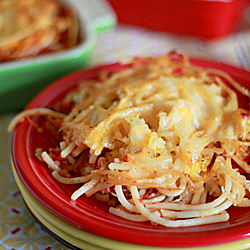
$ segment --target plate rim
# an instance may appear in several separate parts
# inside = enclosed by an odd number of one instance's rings
[[[45,208],[33,197],[32,197],[19,179],[12,163],[12,169],[15,180],[22,195],[28,207],[35,215],[39,215],[40,221],[42,223],[46,226],[54,233],[63,239],[65,234],[72,236],[71,241],[72,245],[74,242],[74,238],[81,239],[85,244],[85,239],[87,244],[95,243],[98,247],[115,248],[123,250],[127,249],[134,250],[151,250],[156,249],[149,246],[139,245],[135,245],[125,242],[121,242],[109,239],[83,231],[77,228],[73,228],[73,226],[62,220],[51,213]],[[221,250],[233,250],[240,247],[243,248],[247,248],[250,244],[250,239],[244,239],[246,240],[237,241],[220,245]],[[214,245],[215,246],[202,247],[198,249],[216,250],[218,246]],[[188,248],[189,250],[198,250],[195,246],[194,248]],[[169,250],[174,248],[166,248],[165,247],[161,250]],[[177,250],[183,250],[187,248],[175,248]],[[60,228],[65,229],[60,232]],[[83,247],[79,245],[73,244],[79,247]],[[74,229],[73,233],[70,229]],[[57,230],[52,230],[56,228]]]

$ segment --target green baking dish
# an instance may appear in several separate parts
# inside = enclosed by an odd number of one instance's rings
[[[0,99],[1,103],[0,108],[0,114],[17,111],[23,108],[31,98],[47,85],[60,77],[71,72],[84,67],[88,62],[88,58],[94,47],[97,33],[115,25],[116,21],[115,14],[105,0],[64,0],[63,2],[75,10],[78,15],[80,26],[80,30],[82,41],[79,45],[71,49],[61,52],[53,53],[32,58],[9,62],[4,63],[0,63]]]

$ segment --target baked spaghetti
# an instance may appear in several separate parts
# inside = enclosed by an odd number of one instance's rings
[[[108,204],[110,213],[133,221],[148,221],[170,227],[184,227],[225,221],[229,219],[228,208],[232,206],[250,207],[249,195],[250,187],[249,175],[250,171],[249,158],[250,136],[250,125],[249,110],[239,108],[236,90],[249,98],[249,90],[242,87],[227,75],[222,72],[193,66],[184,55],[178,52],[172,52],[160,58],[134,58],[127,68],[113,74],[102,72],[99,80],[91,80],[80,83],[78,87],[67,95],[63,101],[71,108],[66,114],[45,108],[26,110],[15,118],[9,126],[12,131],[17,123],[29,116],[36,115],[44,115],[53,127],[60,140],[57,147],[47,150],[37,149],[36,154],[39,159],[47,164],[56,180],[62,183],[82,185],[70,196],[73,201],[84,195],[92,196]]]
[[[73,10],[64,5],[58,0],[0,0],[0,62],[4,62],[13,60],[20,59],[63,50],[71,48],[77,45],[79,41],[78,21],[76,15]]]

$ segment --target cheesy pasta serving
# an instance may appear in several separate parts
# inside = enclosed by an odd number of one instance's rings
[[[225,221],[229,219],[228,208],[232,206],[245,207],[250,205],[249,157],[250,139],[250,125],[249,110],[239,108],[236,91],[240,92],[249,98],[249,90],[242,87],[227,75],[219,71],[201,68],[191,65],[187,58],[179,52],[171,52],[165,56],[157,58],[134,58],[126,68],[116,73],[101,72],[100,79],[85,81],[66,96],[63,102],[68,104],[70,111],[66,114],[50,109],[42,108],[27,110],[16,117],[9,126],[12,131],[16,124],[28,116],[44,115],[55,130],[59,139],[58,146],[49,150],[37,149],[36,154],[39,159],[46,163],[55,179],[66,184],[80,184],[71,197],[72,200],[81,199],[82,195],[93,196],[97,199],[108,204],[110,213],[134,221],[145,221],[170,227],[184,227]]]

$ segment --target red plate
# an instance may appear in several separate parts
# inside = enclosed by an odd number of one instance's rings
[[[226,222],[208,225],[184,228],[166,228],[162,226],[151,225],[150,223],[132,222],[108,213],[108,208],[103,204],[91,198],[82,197],[74,202],[69,199],[76,186],[72,185],[66,185],[59,183],[51,176],[50,172],[43,163],[38,161],[34,155],[34,150],[38,147],[47,148],[53,144],[52,138],[46,129],[39,133],[29,122],[25,121],[18,125],[14,134],[12,142],[12,155],[15,167],[21,180],[30,193],[50,211],[62,219],[79,228],[99,235],[117,240],[144,245],[167,247],[184,247],[205,246],[224,243],[248,238],[250,234],[250,208],[232,208],[229,210],[230,216],[230,221]],[[113,64],[89,69],[74,73],[61,79],[46,89],[33,100],[28,106],[28,108],[43,107],[50,107],[59,101],[68,91],[76,86],[79,81],[98,77],[100,71],[104,69],[113,72],[119,71],[127,66],[117,64]],[[198,66],[220,69],[228,73],[245,87],[250,88],[250,72],[245,71],[234,67],[218,63],[194,59],[191,61]],[[242,105],[247,105],[248,99],[240,98]],[[35,117],[36,122],[42,122],[42,117]]]

